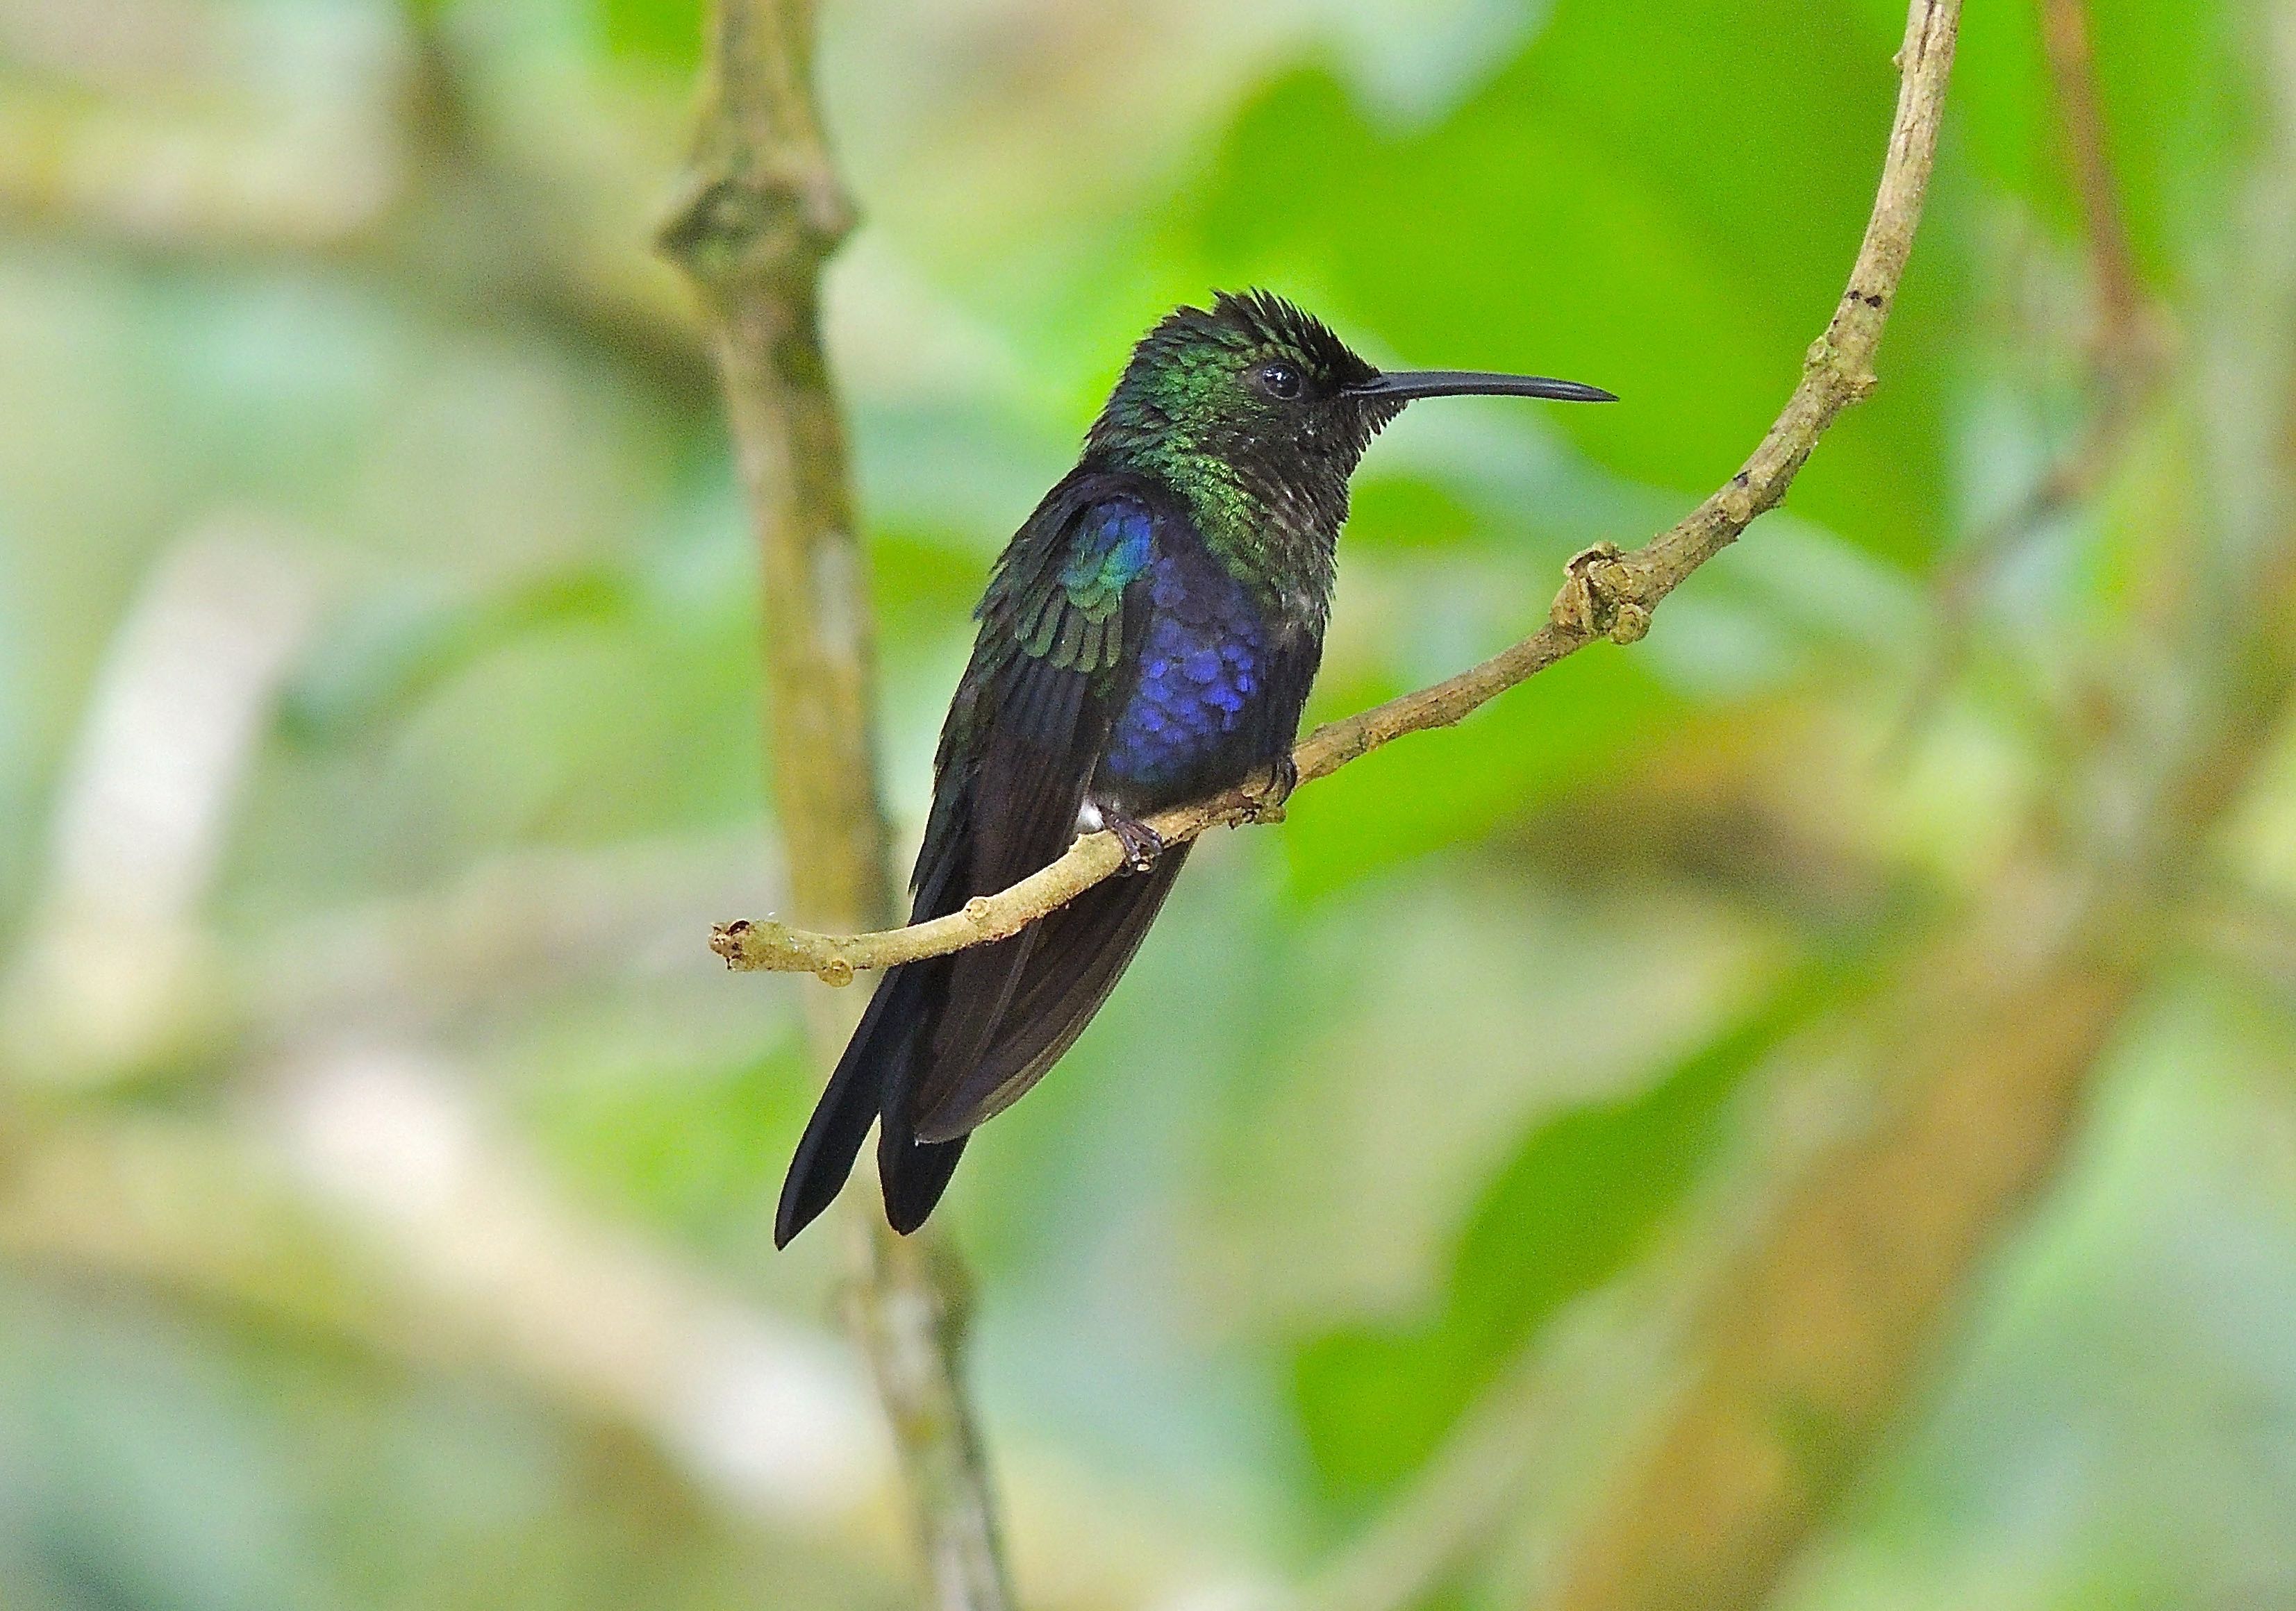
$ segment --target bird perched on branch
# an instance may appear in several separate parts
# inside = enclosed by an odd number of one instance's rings
[[[783,1246],[837,1195],[873,1121],[887,1218],[904,1234],[922,1224],[943,1193],[971,1132],[1029,1091],[1084,1029],[1128,963],[1180,871],[1189,845],[1165,847],[1144,818],[1259,778],[1271,805],[1290,792],[1296,726],[1320,660],[1351,475],[1374,435],[1417,397],[1492,394],[1591,402],[1615,400],[1598,388],[1541,378],[1451,371],[1380,372],[1319,322],[1278,297],[1254,291],[1173,312],[1140,341],[1071,470],[1043,500],[1001,554],[980,607],[978,641],[948,714],[936,759],[936,790],[913,880],[913,922],[940,916],[1019,881],[1062,855],[1079,830],[1112,830],[1127,852],[1127,876],[1107,879],[1011,938],[893,968],[882,981],[804,1133],[779,1200],[775,1241]]]

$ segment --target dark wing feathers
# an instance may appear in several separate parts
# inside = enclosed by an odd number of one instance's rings
[[[1059,566],[1032,556],[1031,589],[1019,618],[1037,623],[1028,647],[1049,646],[1015,671],[1024,691],[1015,700],[1008,748],[992,740],[975,784],[976,842],[985,853],[972,883],[980,891],[1004,887],[1055,858],[1074,838],[1076,813],[1126,685],[1120,678],[1076,675],[1100,667],[1115,672],[1123,641],[1144,639],[1151,544],[1137,517],[1108,523],[1061,554]],[[1081,1033],[1128,963],[1185,860],[1184,846],[1168,854],[1149,876],[1108,880],[1008,941],[957,953],[947,1007],[910,1098],[908,1116],[920,1138],[943,1141],[965,1134],[1024,1093]],[[1067,712],[1048,689],[1071,698],[1095,688],[1090,723],[1045,724],[1040,712]],[[1049,791],[1060,812],[1035,816],[1039,801],[1014,775],[1029,775]],[[1064,748],[1046,740],[1079,738],[1088,730],[1092,742]],[[989,825],[1009,812],[1015,827],[1002,831]],[[1018,801],[1000,798],[1004,789],[1019,789]],[[993,599],[983,614],[994,621]]]
[[[1068,1049],[1104,1002],[1147,932],[1185,860],[1188,844],[1168,847],[1150,874],[1105,880],[1025,932],[1037,936],[1034,948],[1018,969],[988,1043],[977,1058],[940,1059],[915,1094],[914,1133],[927,1142],[957,1140],[1023,1096]]]
[[[968,746],[969,839],[964,895],[1003,889],[1056,859],[1075,838],[1078,810],[1122,691],[1116,666],[1099,658],[1107,641],[1101,624],[1147,608],[1144,587],[1137,585],[1152,554],[1153,516],[1140,500],[1119,497],[1086,503],[1062,528],[1060,542],[1020,553],[993,585],[983,606],[981,642],[996,658]],[[1040,923],[1007,940],[954,955],[942,1010],[919,1059],[906,1112],[914,1117],[938,1100],[935,1093],[988,1055],[1045,936]],[[1016,627],[1032,617],[1037,627],[1023,644]]]
[[[1079,474],[1054,490],[1001,557],[981,606],[980,638],[941,737],[934,801],[914,878],[913,922],[947,913],[974,895],[1001,890],[1057,858],[1073,840],[1084,793],[1126,686],[1123,645],[1140,641],[1149,604],[1144,582],[1160,522],[1180,519],[1166,493],[1128,478]],[[1066,911],[1005,941],[896,969],[882,982],[815,1115],[785,1183],[775,1236],[783,1243],[834,1198],[874,1116],[880,1116],[880,1168],[890,1222],[905,1232],[922,1222],[945,1188],[970,1126],[1027,1087],[1084,1026],[1138,943],[1180,863],[1176,854],[1152,876],[1105,883]],[[934,1140],[919,1140],[918,1121],[930,1114]]]
[[[928,1142],[958,1140],[1024,1095],[1080,1035],[1129,963],[1178,875],[1190,846],[1185,844],[1165,849],[1150,875],[1106,880],[999,947],[981,948],[963,957],[1010,947],[990,1011],[970,1020],[964,1042],[939,1046],[914,1094],[909,1116],[916,1135]],[[1319,634],[1281,635],[1268,647],[1266,696],[1255,703],[1254,750],[1272,756],[1286,754],[1322,652]],[[1144,610],[1129,609],[1109,614],[1106,634],[1127,630],[1144,638]],[[1012,879],[989,879],[981,888],[1004,887]],[[1044,864],[1039,858],[1016,877]]]

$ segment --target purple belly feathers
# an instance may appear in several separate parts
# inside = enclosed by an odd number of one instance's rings
[[[1203,782],[1212,770],[1241,772],[1248,765],[1240,739],[1262,693],[1267,659],[1266,626],[1242,586],[1204,555],[1167,552],[1155,560],[1151,582],[1153,613],[1142,649],[1138,679],[1111,726],[1099,770],[1101,781],[1122,794],[1155,793]],[[1232,768],[1218,765],[1225,757],[1237,758]]]

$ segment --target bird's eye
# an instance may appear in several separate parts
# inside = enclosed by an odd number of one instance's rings
[[[1279,361],[1264,364],[1256,371],[1255,378],[1260,388],[1272,397],[1283,400],[1296,399],[1301,393],[1303,382],[1299,370],[1292,364]]]

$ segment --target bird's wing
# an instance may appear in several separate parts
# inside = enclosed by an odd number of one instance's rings
[[[1185,843],[1165,848],[1149,875],[1106,879],[1026,930],[1036,936],[988,1045],[962,1070],[953,1061],[940,1071],[939,1079],[922,1088],[914,1122],[917,1136],[934,1142],[960,1138],[1018,1100],[1065,1053],[1111,991],[1151,927],[1192,846]],[[1320,657],[1320,638],[1304,634],[1274,642],[1266,658],[1267,696],[1254,703],[1252,720],[1266,724],[1258,746],[1270,755],[1285,755]]]
[[[1078,471],[1053,490],[1004,551],[980,607],[981,630],[942,734],[933,805],[914,877],[914,921],[953,912],[972,895],[999,890],[1057,857],[1072,840],[1083,793],[1108,732],[1146,615],[1144,576],[1155,552],[1159,522],[1173,517],[1168,495],[1132,479]],[[948,1088],[994,1043],[1039,943],[1035,926],[1013,940],[896,967],[880,984],[808,1125],[783,1186],[775,1235],[783,1245],[829,1204],[846,1178],[873,1119],[879,1121],[879,1169],[889,1221],[904,1232],[922,1223],[943,1192],[964,1146],[964,1137],[921,1141],[914,1126],[921,1090]]]
[[[1145,577],[1164,524],[1180,517],[1151,488],[1083,481],[1063,508],[1056,495],[1006,551],[982,604],[980,643],[944,734],[935,809],[917,868],[917,912],[922,917],[955,910],[972,895],[1001,890],[1058,858],[1074,839],[1086,788],[1133,671],[1126,645],[1138,645],[1149,607]],[[964,951],[947,960],[932,1024],[908,1065],[906,1091],[888,1094],[889,1137],[931,1114],[937,1120],[1001,1043],[1029,1027],[1024,1016],[1059,1009],[1041,987],[1046,977],[1071,965],[1059,937],[1042,922],[1007,940]],[[1168,885],[1169,875],[1129,882],[1136,889]]]
[[[928,1143],[956,1141],[1022,1097],[1063,1054],[1091,1020],[1129,963],[1182,869],[1191,846],[1185,843],[1164,849],[1151,872],[1106,879],[1024,931],[1037,937],[1013,977],[1008,996],[984,1050],[966,1062],[951,1059],[935,1064],[935,1077],[920,1086],[912,1124],[914,1134]]]
[[[1150,874],[1107,879],[1023,931],[1029,945],[1009,973],[986,1038],[966,1043],[963,1055],[939,1057],[918,1088],[912,1117],[916,1136],[928,1142],[953,1142],[1020,1099],[1061,1057],[1089,1022],[1129,963],[1177,876],[1190,846],[1167,847]],[[1262,696],[1251,703],[1252,747],[1259,754],[1285,756],[1320,655],[1320,633],[1278,634],[1264,647]],[[1201,542],[1191,528],[1166,528],[1179,541]]]
[[[972,895],[998,890],[1053,860],[1071,843],[1085,789],[1123,691],[1126,643],[1141,634],[1148,605],[1142,579],[1154,555],[1160,512],[1142,492],[1103,487],[1094,478],[1047,500],[1002,556],[978,612],[981,622],[974,654],[946,723],[938,757],[935,802],[914,878],[920,918],[954,909]]]

